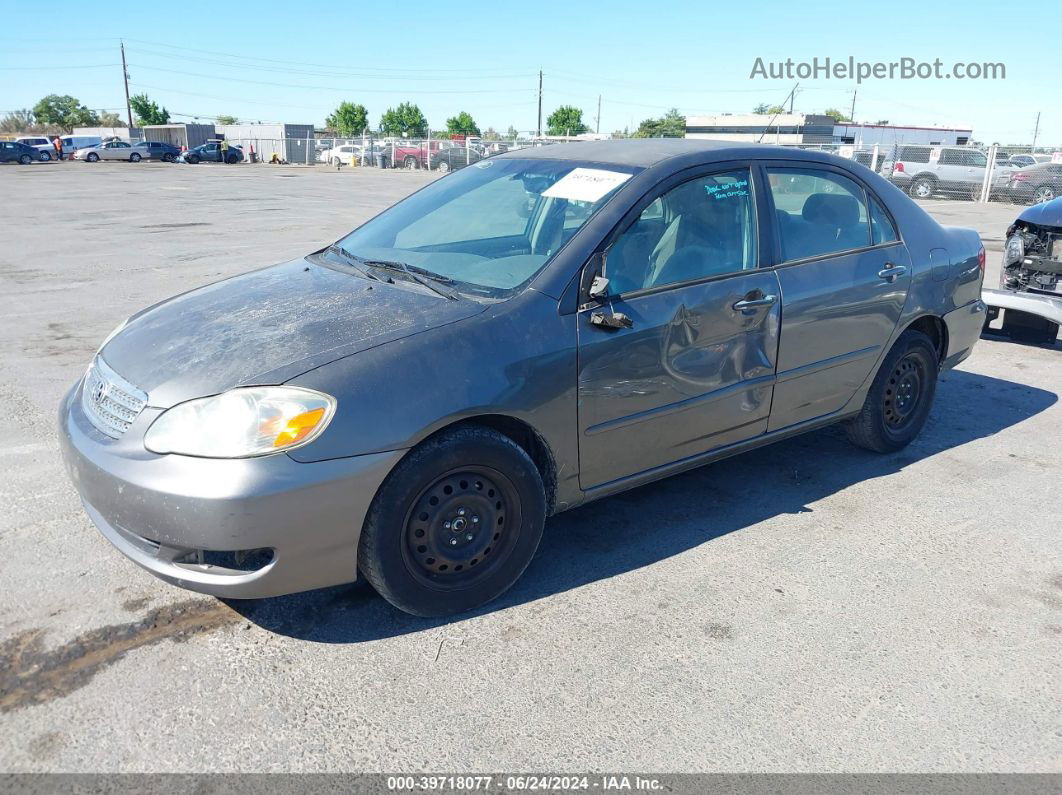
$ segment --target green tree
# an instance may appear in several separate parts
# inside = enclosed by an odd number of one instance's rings
[[[573,106],[567,105],[559,107],[547,117],[547,134],[555,136],[578,135],[586,132],[590,129],[583,123],[582,118],[583,111]]]
[[[38,124],[49,125],[69,131],[75,126],[94,126],[97,121],[96,115],[72,96],[52,94],[45,97],[36,104],[33,109],[33,115]]]
[[[480,130],[473,118],[469,113],[462,111],[454,117],[448,118],[446,121],[448,132],[452,135],[456,134],[476,136],[480,136]]]
[[[830,117],[836,122],[847,122],[851,120],[839,110],[835,108],[829,108],[823,111],[823,115]]]
[[[518,137],[518,132],[514,126],[510,125],[508,128],[506,135],[506,138],[514,139]]]
[[[25,109],[10,112],[0,119],[0,132],[7,133],[16,133],[29,132],[35,125],[35,119],[33,111]]]
[[[222,125],[234,125],[239,123],[238,118],[234,116],[222,114],[216,118],[216,123]]]
[[[368,129],[369,125],[367,110],[364,105],[343,101],[325,121],[326,127],[343,137],[350,137],[361,134]]]
[[[160,108],[156,102],[150,100],[146,94],[138,94],[130,97],[130,104],[135,115],[137,126],[169,124],[170,114],[164,106]]]
[[[125,126],[126,122],[116,113],[107,111],[100,111],[97,115],[97,125],[103,127],[120,127]]]
[[[388,108],[381,118],[380,125],[380,131],[385,135],[398,136],[404,133],[412,137],[422,137],[427,133],[428,125],[425,117],[417,105],[405,102],[400,104],[395,108]]]
[[[657,119],[645,119],[631,137],[638,138],[663,137],[685,137],[686,119],[676,108],[672,108],[664,116]]]
[[[752,112],[755,114],[770,115],[785,113],[786,109],[780,105],[769,105],[765,103],[761,103],[754,107]]]

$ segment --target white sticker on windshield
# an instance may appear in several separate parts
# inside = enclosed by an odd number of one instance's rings
[[[595,203],[615,188],[631,178],[631,174],[591,168],[576,168],[545,191],[541,196],[578,201]]]

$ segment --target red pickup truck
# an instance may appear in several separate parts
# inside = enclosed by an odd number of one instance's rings
[[[427,168],[428,147],[425,142],[406,145],[395,145],[392,163],[394,167],[401,167],[409,169]],[[455,142],[443,139],[430,141],[430,150],[432,157],[436,156],[439,152],[453,147]]]

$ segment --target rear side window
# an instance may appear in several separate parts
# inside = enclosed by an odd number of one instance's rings
[[[832,254],[865,247],[870,244],[870,226],[863,189],[851,179],[830,171],[801,168],[768,168],[767,173],[774,203],[778,233],[784,262]]]
[[[897,159],[905,162],[930,163],[930,155],[931,149],[927,147],[902,147],[900,151]]]
[[[898,241],[899,237],[896,229],[888,215],[878,200],[873,197],[869,197],[872,238],[873,245]]]

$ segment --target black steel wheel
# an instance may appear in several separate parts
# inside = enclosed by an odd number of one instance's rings
[[[473,609],[497,597],[511,586],[530,563],[541,537],[545,516],[545,492],[541,476],[527,452],[509,438],[485,427],[465,426],[431,439],[411,451],[387,478],[370,507],[359,543],[358,565],[361,572],[384,598],[403,611],[422,616],[445,616]]]
[[[939,363],[937,351],[932,341],[922,332],[909,329],[903,333],[885,358],[866,397],[861,412],[846,424],[848,437],[856,445],[878,452],[893,452],[906,446],[919,434],[927,419],[935,393]]]

